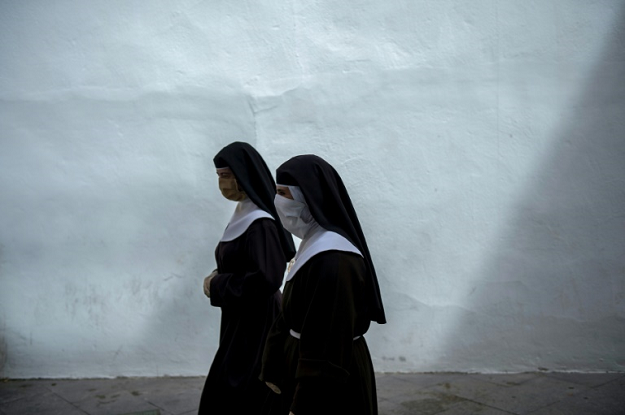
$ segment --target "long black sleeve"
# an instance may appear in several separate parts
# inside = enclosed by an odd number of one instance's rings
[[[244,244],[246,255],[239,264],[231,264],[227,267],[219,265],[218,257],[218,271],[224,268],[234,270],[234,272],[224,273],[219,272],[211,281],[210,288],[210,298],[212,306],[225,307],[238,304],[243,301],[251,301],[255,298],[273,295],[281,286],[286,266],[286,261],[280,246],[279,238],[274,221],[270,219],[260,219],[253,222],[242,236],[245,240],[240,242]]]

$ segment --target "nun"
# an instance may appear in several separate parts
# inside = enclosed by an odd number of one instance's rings
[[[222,149],[214,158],[221,193],[227,199],[236,203],[234,212],[216,248],[215,255],[217,268],[204,281],[204,293],[210,300],[210,304],[221,309],[219,346],[207,376],[201,397],[198,415],[239,414],[257,413],[270,392],[259,379],[263,347],[270,327],[280,311],[281,301],[280,288],[283,282],[287,262],[293,258],[295,251],[292,236],[284,230],[278,217],[274,203],[276,188],[271,173],[260,154],[249,144],[242,142],[233,142]]]
[[[301,155],[288,160],[277,169],[275,205],[284,228],[302,240],[286,278],[281,312],[271,329],[264,350],[261,378],[274,393],[263,407],[262,413],[271,415],[346,414],[372,415],[378,413],[376,387],[373,365],[364,335],[373,321],[383,325],[386,320],[375,269],[357,215],[341,178],[334,168],[320,157],[313,155]]]

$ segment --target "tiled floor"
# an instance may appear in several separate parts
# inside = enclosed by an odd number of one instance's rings
[[[559,414],[566,415],[608,415],[625,414],[625,373],[611,374],[533,373],[492,375],[480,374],[377,374],[379,415],[444,415],[469,414],[492,415],[516,414],[549,415]],[[132,378],[64,380],[7,380],[0,382],[0,415],[130,415],[188,415],[196,413],[204,378],[200,377],[169,378]]]

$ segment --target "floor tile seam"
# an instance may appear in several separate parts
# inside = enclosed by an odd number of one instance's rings
[[[564,382],[570,383],[576,385],[583,386],[589,389],[602,386],[612,382],[625,379],[625,374],[616,377],[612,379],[607,380],[601,383],[592,385],[586,382],[581,381],[577,381],[573,379],[567,379],[565,380],[557,376],[549,376],[549,373],[544,375],[550,379],[558,380]],[[586,374],[589,375],[597,375],[596,373]],[[580,374],[583,376],[585,374]],[[605,373],[608,374],[610,373]]]
[[[605,386],[608,386],[609,384],[624,380],[625,379],[625,375],[616,378],[597,385],[591,386],[587,389],[593,389],[591,390],[598,389],[599,389]]]
[[[530,415],[539,411],[541,411],[545,410],[550,407],[557,405],[563,401],[559,400],[551,403],[545,406],[531,410],[530,412],[526,412],[526,414],[524,415]]]
[[[462,394],[462,392],[457,393],[440,391],[434,389],[434,393],[445,394],[450,395],[463,400],[471,402],[488,407],[511,414],[517,414],[514,412],[510,412],[510,410],[506,409],[483,402],[480,401]],[[543,407],[538,408],[535,410],[539,410],[562,401],[562,398],[555,398],[554,400],[549,402]],[[515,387],[511,386],[506,386],[498,384],[493,385],[499,388],[504,389],[515,390]],[[492,395],[491,393],[484,394],[484,398]]]
[[[384,377],[386,378],[390,378],[398,380],[402,382],[411,382],[407,379],[406,378],[410,375],[408,374],[391,374]],[[380,379],[378,378],[376,378],[376,383],[380,381]]]
[[[10,404],[14,402],[16,402],[23,399],[28,398],[27,396],[17,396],[13,398],[8,398],[7,400],[2,403],[4,404]],[[37,395],[39,395],[38,393]]]
[[[395,394],[391,395],[387,395],[387,397],[382,397],[378,394],[378,402],[382,401],[387,402],[398,405],[407,400],[411,397],[413,397],[417,394],[421,395],[425,395],[428,397],[440,397],[441,395],[446,396],[452,396],[456,397],[455,395],[447,394],[437,390],[431,390],[428,388],[423,388],[421,389],[415,390],[407,392],[402,392]]]
[[[546,377],[551,380],[559,383],[563,386],[567,386],[567,391],[565,392],[563,397],[569,396],[569,394],[575,395],[580,394],[587,391],[592,389],[592,386],[587,385],[582,383],[579,383],[552,377]]]
[[[475,381],[478,381],[492,385],[504,388],[515,388],[523,385],[528,382],[533,380],[534,379],[530,379],[526,381],[518,383],[510,384],[502,383],[486,380],[484,380],[476,378],[471,378]]]
[[[442,379],[455,379],[461,376],[457,374],[455,375],[444,375],[440,376],[435,374],[431,375],[424,374],[423,376],[417,375],[423,378],[432,377],[436,376],[441,378],[433,384],[428,384],[420,386],[419,389],[428,388],[432,386],[438,385]],[[413,374],[404,374],[408,376],[402,376],[402,374],[398,374],[401,376],[390,376],[396,379],[403,383],[410,384],[414,384],[413,380],[406,378]]]
[[[524,380],[517,383],[517,382],[510,384],[504,384],[486,379],[481,378],[480,374],[469,375],[469,377],[475,380],[478,380],[500,386],[511,387],[517,387],[529,382],[536,380],[536,379],[545,376],[541,373],[537,373],[532,377]],[[514,376],[510,375],[503,374],[500,376]],[[493,376],[499,376],[497,375],[490,375]]]
[[[170,412],[168,411],[167,411],[162,407],[153,402],[148,399],[141,399],[145,402],[153,406],[159,410],[161,412]]]
[[[84,414],[89,415],[88,412],[87,412],[78,406],[73,402],[67,399],[45,384],[43,387],[49,394],[54,396],[71,406],[73,408],[83,413]],[[37,394],[38,396],[41,394]]]
[[[467,403],[472,403],[477,405],[503,412],[507,414],[514,415],[519,415],[518,413],[512,412],[506,409],[495,406],[458,395],[452,393],[435,390],[430,391],[431,395],[436,396],[450,396],[459,401],[454,403],[449,407],[461,406]],[[440,413],[448,410],[448,408],[436,413]]]
[[[43,395],[52,395],[56,397],[75,408],[83,412],[85,412],[80,408],[75,405],[75,404],[56,392],[45,387],[44,388],[45,392],[36,393],[35,396],[39,399]],[[3,402],[5,404],[13,404],[20,401],[27,400],[34,400],[33,396],[32,394],[27,396],[21,395],[23,396],[18,396],[12,399],[11,398]]]
[[[471,383],[472,382],[478,383],[480,384],[493,386],[499,389],[512,389],[520,386],[520,384],[510,385],[494,382],[489,381],[478,378],[470,378]],[[433,387],[440,386],[440,384],[436,384],[438,385],[432,385],[427,388]],[[449,383],[450,387],[453,387],[453,383]]]
[[[482,405],[493,406],[486,403],[475,400],[469,397],[466,397],[459,394],[460,395],[455,395],[463,399],[471,401],[482,404]],[[562,397],[557,398],[548,399],[550,400],[544,405],[545,407],[562,401]],[[510,411],[499,407],[493,407],[496,409],[505,411],[509,412]],[[509,399],[509,397],[505,397],[504,401]],[[489,393],[485,397],[493,395]],[[516,399],[516,394],[512,399]],[[513,390],[515,389],[513,388],[509,388]],[[539,408],[540,409],[543,407]]]
[[[464,400],[462,401],[469,402],[485,407],[506,413],[506,414],[515,415],[519,415],[518,413],[514,412],[510,412],[509,410],[491,405],[481,402],[470,399],[459,397]],[[457,402],[458,405],[462,404],[461,402]]]
[[[561,400],[556,400],[554,401],[546,404],[546,405],[538,407],[539,408],[532,409],[528,412],[527,413],[528,410],[524,408],[522,409],[522,413],[524,415],[529,415],[536,412],[544,410],[547,408],[554,406],[563,401]],[[491,408],[499,410],[509,414],[518,415],[522,414],[521,413],[519,412],[510,412],[512,411],[506,409],[493,406],[492,405],[482,404]]]

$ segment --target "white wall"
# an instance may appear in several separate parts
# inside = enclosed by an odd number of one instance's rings
[[[250,141],[265,157],[271,169],[295,154],[317,153],[332,163],[344,178],[360,216],[377,267],[389,324],[373,327],[367,336],[377,371],[450,371],[515,372],[541,369],[573,371],[623,371],[625,367],[625,8],[622,0],[539,0],[314,1],[30,1],[0,1],[0,377],[64,377],[205,375],[217,346],[219,312],[202,296],[201,281],[214,265],[213,250],[234,205],[220,197],[212,163],[213,154],[232,140]]]

